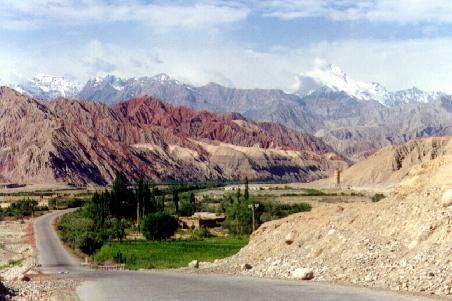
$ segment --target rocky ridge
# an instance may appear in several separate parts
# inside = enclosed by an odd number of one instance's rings
[[[104,184],[110,182],[117,170],[122,170],[131,181],[143,176],[155,180],[198,180],[256,178],[262,179],[307,181],[327,176],[335,164],[347,164],[345,160],[319,139],[276,124],[252,122],[238,114],[217,114],[204,111],[198,112],[188,108],[180,108],[163,103],[151,97],[137,98],[111,108],[99,102],[59,99],[49,102],[33,99],[3,86],[0,90],[0,175],[5,181],[25,183],[47,183]]]
[[[124,79],[113,75],[91,79],[80,90],[77,83],[56,77],[43,76],[17,88],[38,98],[52,99],[58,96],[101,101],[109,105],[140,96],[149,95],[176,105],[188,106],[198,110],[204,109],[215,112],[238,112],[249,118],[256,120],[281,123],[289,127],[320,137],[337,151],[355,161],[359,161],[380,148],[392,144],[404,143],[415,138],[439,135],[450,135],[452,131],[450,103],[452,98],[441,92],[424,91],[414,88],[392,92],[377,83],[366,83],[352,79],[338,67],[319,61],[315,69],[299,75],[295,95],[276,89],[238,89],[211,83],[199,87],[183,83],[164,74],[159,74],[154,76]]]
[[[213,83],[198,87],[191,86],[162,75],[153,77],[122,79],[112,76],[89,81],[78,95],[81,99],[100,100],[110,104],[141,95],[152,95],[176,105],[188,106],[197,110],[204,109],[217,112],[236,111],[251,119],[281,123],[289,127],[320,137],[337,151],[355,161],[360,160],[382,147],[393,144],[404,143],[414,138],[438,135],[450,135],[452,131],[450,103],[450,97],[441,92],[426,92],[415,88],[394,92],[389,92],[378,84],[366,84],[352,80],[342,71],[334,66],[327,66],[325,71],[307,74],[298,86],[305,86],[297,95],[289,94],[277,89],[239,89],[226,87]],[[316,84],[306,86],[306,78]]]

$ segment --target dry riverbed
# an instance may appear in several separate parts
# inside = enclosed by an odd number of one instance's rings
[[[30,301],[33,300],[56,300],[60,301],[71,300],[77,300],[75,289],[78,283],[74,280],[62,279],[58,279],[38,273],[36,266],[33,229],[33,225],[31,219],[27,219],[23,221],[0,221],[0,278],[4,287],[0,286],[0,300]]]

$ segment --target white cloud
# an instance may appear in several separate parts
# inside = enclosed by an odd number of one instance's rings
[[[56,48],[54,53],[44,53],[37,55],[32,49],[18,53],[0,49],[0,78],[6,81],[13,82],[20,78],[28,78],[40,72],[56,75],[72,77],[84,81],[91,77],[109,73],[125,77],[148,76],[163,72],[185,82],[200,85],[213,81],[226,85],[247,88],[280,88],[289,91],[295,82],[295,76],[301,72],[311,70],[314,59],[319,57],[339,66],[352,78],[366,82],[379,82],[391,90],[409,88],[413,86],[426,90],[441,90],[452,94],[452,62],[449,57],[452,52],[452,38],[443,39],[434,38],[399,41],[369,40],[345,40],[316,43],[303,48],[293,49],[280,47],[264,52],[238,46],[226,46],[219,43],[208,47],[198,46],[187,47],[183,51],[177,47],[153,48],[140,48],[133,45],[118,45],[93,41],[81,47],[62,51]]]
[[[243,5],[229,4],[222,2],[213,2],[185,3],[181,2],[173,4],[155,3],[147,3],[140,1],[131,1],[127,2],[119,0],[108,1],[104,0],[85,0],[81,1],[71,0],[0,0],[0,27],[17,30],[38,28],[55,25],[73,26],[91,24],[98,24],[116,22],[137,22],[156,29],[167,29],[180,27],[195,28],[231,23],[245,19],[249,13],[249,9]]]
[[[432,23],[436,24],[445,23],[452,23],[452,2],[448,0],[362,0],[358,1],[352,0],[272,0],[268,1],[256,1],[255,5],[262,10],[265,15],[288,20],[293,19],[311,17],[324,17],[336,20],[363,20],[383,22],[390,22],[407,24],[414,23]]]

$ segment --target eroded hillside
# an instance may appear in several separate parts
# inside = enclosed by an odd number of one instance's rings
[[[292,278],[294,269],[304,268],[313,269],[315,280],[326,281],[334,281],[406,291],[419,292],[451,296],[452,290],[452,203],[441,200],[444,193],[452,188],[452,154],[436,154],[434,159],[426,160],[412,167],[403,178],[392,194],[378,203],[360,203],[322,206],[307,213],[296,214],[283,219],[263,224],[253,235],[249,245],[240,251],[237,255],[209,266],[210,270],[252,275],[263,277]],[[251,265],[252,269],[242,269],[245,263]]]
[[[60,99],[49,102],[37,100],[5,87],[0,87],[0,177],[3,182],[26,183],[48,183],[101,184],[109,183],[117,171],[123,171],[129,179],[134,180],[142,176],[155,180],[193,180],[242,179],[246,177],[253,179],[309,181],[327,176],[335,165],[347,165],[346,161],[318,138],[272,123],[261,123],[250,121],[238,114],[219,114],[168,105],[151,97],[142,97],[121,103],[112,108],[97,102]]]

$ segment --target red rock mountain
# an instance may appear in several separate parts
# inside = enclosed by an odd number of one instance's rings
[[[169,105],[151,97],[141,97],[120,103],[111,108],[97,102],[60,99],[49,102],[34,99],[5,87],[0,87],[0,179],[7,182],[24,183],[50,183],[105,184],[110,182],[117,170],[122,170],[131,181],[141,176],[156,180],[240,179],[247,177],[254,179],[307,181],[327,176],[335,164],[346,164],[345,160],[319,139],[287,128],[278,124],[253,122],[235,113],[220,114]]]

